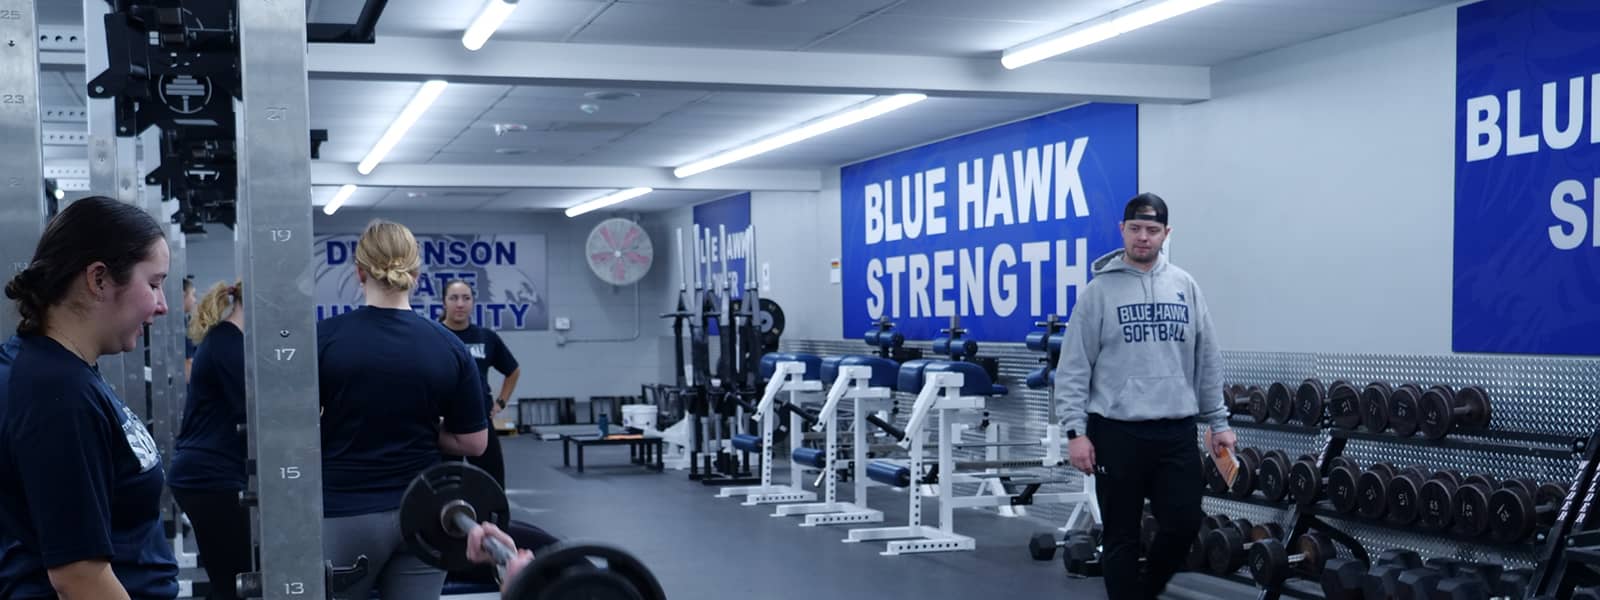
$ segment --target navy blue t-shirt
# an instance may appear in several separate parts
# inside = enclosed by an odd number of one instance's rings
[[[439,428],[457,435],[487,430],[488,422],[482,400],[484,393],[473,361],[464,345],[442,325],[408,310],[364,307],[321,321],[318,326],[320,399],[323,410],[321,425],[325,516],[332,518],[397,510],[404,491],[419,472],[440,461]]]
[[[159,520],[163,475],[157,446],[139,419],[118,399],[96,370],[49,337],[27,335],[10,338],[0,349],[0,489],[0,599],[56,598],[46,570],[83,560],[106,560],[131,598],[174,598],[178,593],[176,560]]]
[[[519,364],[498,335],[493,331],[474,324],[469,324],[466,328],[460,331],[446,327],[461,340],[476,363],[485,394],[486,403],[484,407],[492,412],[493,397],[488,382],[488,371],[492,367],[504,375],[508,375],[518,368]]]
[[[168,477],[168,485],[175,489],[199,491],[241,491],[246,485],[247,435],[238,429],[246,420],[244,369],[244,335],[234,323],[223,321],[208,331],[197,349],[187,390],[187,402]]]

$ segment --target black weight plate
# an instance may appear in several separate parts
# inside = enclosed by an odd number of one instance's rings
[[[1204,535],[1204,546],[1206,558],[1206,566],[1212,574],[1223,575],[1230,574],[1243,565],[1244,559],[1243,538],[1237,529],[1230,527],[1213,530]]]
[[[1564,484],[1550,482],[1542,484],[1538,487],[1538,492],[1536,498],[1536,504],[1541,506],[1551,504],[1559,507],[1565,500],[1568,493],[1568,489]]]
[[[1488,507],[1490,538],[1500,543],[1508,543],[1522,540],[1532,533],[1537,516],[1532,498],[1519,488],[1503,488],[1492,493],[1489,499]]]
[[[1460,427],[1466,429],[1483,429],[1488,427],[1491,419],[1491,405],[1487,391],[1479,386],[1467,386],[1456,392],[1456,402],[1458,406],[1466,406],[1469,410],[1468,414],[1458,419]]]
[[[1401,437],[1409,437],[1416,432],[1419,420],[1419,401],[1421,393],[1417,386],[1410,384],[1405,384],[1394,390],[1390,397],[1389,408],[1389,426],[1394,433]]]
[[[1272,522],[1256,525],[1252,527],[1247,540],[1252,542],[1267,539],[1281,539],[1284,534],[1283,528],[1281,524]]]
[[[1305,534],[1296,539],[1292,553],[1304,556],[1299,566],[1304,571],[1313,574],[1320,573],[1322,566],[1329,560],[1337,555],[1336,549],[1331,539],[1322,535],[1312,534]]]
[[[1326,493],[1337,511],[1348,514],[1358,510],[1357,480],[1360,472],[1352,468],[1335,468],[1328,477]]]
[[[1056,540],[1054,534],[1050,533],[1037,533],[1030,538],[1029,546],[1029,551],[1030,555],[1034,560],[1047,561],[1053,558],[1057,548]]]
[[[1202,519],[1201,530],[1203,532],[1219,528],[1232,521],[1227,515],[1221,514],[1207,515]]]
[[[1288,481],[1290,493],[1294,496],[1295,502],[1301,506],[1310,506],[1314,504],[1318,496],[1317,492],[1321,482],[1321,478],[1314,461],[1303,461],[1298,461],[1291,467]]]
[[[1206,483],[1208,488],[1212,493],[1219,494],[1225,494],[1228,490],[1228,485],[1222,476],[1214,460],[1211,460],[1209,456],[1203,455],[1200,461],[1205,464],[1206,474]]]
[[[1453,519],[1455,531],[1467,537],[1477,537],[1483,535],[1489,527],[1488,503],[1489,493],[1487,489],[1481,486],[1473,485],[1465,485],[1457,490],[1454,506],[1454,515]]]
[[[1268,459],[1263,462],[1260,468],[1257,486],[1267,501],[1276,503],[1281,501],[1288,492],[1288,464],[1286,455],[1280,450],[1275,450],[1269,453]]]
[[[1453,516],[1454,495],[1458,486],[1453,481],[1437,478],[1424,483],[1418,493],[1418,517],[1422,526],[1431,530],[1442,530],[1448,527],[1451,523]]]
[[[1273,382],[1267,390],[1267,407],[1268,413],[1272,420],[1279,423],[1288,423],[1294,415],[1294,406],[1293,393],[1287,384],[1280,382]]]
[[[1387,382],[1374,382],[1363,389],[1359,398],[1362,426],[1370,432],[1377,433],[1385,431],[1389,425],[1389,399],[1393,391]]]
[[[1247,394],[1248,410],[1253,420],[1258,423],[1265,423],[1269,418],[1268,404],[1266,392],[1256,386],[1251,386],[1248,390]]]
[[[1342,465],[1347,466],[1353,470],[1359,471],[1360,469],[1359,465],[1351,458],[1344,456],[1338,456],[1330,460],[1330,472],[1332,468],[1336,468]]]
[[[1359,392],[1351,383],[1340,381],[1335,383],[1329,388],[1328,397],[1328,409],[1335,427],[1348,430],[1353,429],[1361,424],[1362,417],[1360,407]]]
[[[1445,437],[1455,426],[1457,421],[1450,403],[1450,398],[1436,386],[1423,394],[1418,403],[1420,412],[1419,426],[1425,438],[1435,440]]]
[[[761,298],[758,303],[760,313],[757,317],[758,330],[762,333],[780,337],[786,329],[786,318],[780,305],[771,299]]]
[[[570,542],[562,542],[543,549],[538,556],[513,579],[503,597],[508,600],[665,600],[664,592],[655,576],[634,556],[618,548],[608,546]]]
[[[1323,417],[1323,409],[1327,396],[1327,390],[1321,381],[1314,378],[1306,379],[1297,389],[1295,396],[1295,418],[1303,424],[1309,427],[1319,427]]]
[[[1388,497],[1387,493],[1388,485],[1391,475],[1383,473],[1379,468],[1383,465],[1374,465],[1374,468],[1362,474],[1357,482],[1357,489],[1359,512],[1362,516],[1372,519],[1381,518],[1386,513]]]
[[[1414,473],[1407,473],[1390,480],[1387,507],[1390,521],[1397,524],[1408,525],[1416,521],[1419,515],[1419,505],[1420,485],[1423,479]]]
[[[1240,464],[1229,492],[1230,496],[1239,499],[1248,498],[1256,489],[1259,470],[1262,459],[1258,450],[1254,448],[1245,448],[1237,454]]]
[[[478,522],[491,522],[504,530],[509,527],[510,511],[506,496],[493,477],[481,469],[464,462],[447,461],[439,463],[423,471],[408,487],[402,499],[399,516],[402,538],[411,550],[426,564],[448,571],[466,570],[477,566],[466,558],[467,537],[456,537],[445,530],[441,518],[444,507],[454,500],[462,500],[473,507]]]
[[[1287,577],[1289,568],[1287,551],[1279,540],[1264,540],[1253,545],[1248,553],[1248,563],[1253,579],[1262,586],[1269,587],[1275,587],[1281,584]]]

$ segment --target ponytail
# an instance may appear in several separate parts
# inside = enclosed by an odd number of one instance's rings
[[[196,344],[200,343],[208,331],[223,320],[230,308],[242,304],[242,283],[238,282],[232,285],[219,281],[198,301],[188,327],[188,337]]]

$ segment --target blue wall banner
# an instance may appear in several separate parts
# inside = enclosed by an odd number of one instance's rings
[[[741,297],[745,281],[746,256],[748,252],[748,230],[751,223],[750,194],[746,192],[693,206],[693,223],[699,226],[700,274],[695,277],[704,277],[707,272],[714,278],[724,274],[733,285],[733,298]],[[727,253],[726,272],[722,260],[723,252]]]
[[[1488,0],[1458,8],[1453,303],[1453,350],[1475,352],[1600,355],[1600,133],[1600,4],[1592,0]]]
[[[475,289],[474,324],[500,331],[540,331],[549,329],[546,240],[544,235],[435,235],[415,234],[423,256],[421,272],[411,297],[412,309],[426,317],[437,320],[444,312],[445,284],[454,279],[463,279]],[[360,235],[347,235],[317,235],[314,244],[314,296],[318,321],[351,310],[365,304],[355,272],[355,250]]]
[[[1019,343],[1048,313],[1068,317],[1078,290],[1089,281],[1089,263],[1097,256],[1122,247],[1118,226],[1124,204],[1138,193],[1137,112],[1136,105],[1090,104],[962,136],[845,167],[841,171],[843,337],[856,340],[881,316],[888,316],[907,339],[932,340],[956,313],[972,340]]]

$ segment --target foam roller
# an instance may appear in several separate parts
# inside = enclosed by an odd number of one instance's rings
[[[792,459],[794,463],[817,468],[824,468],[826,463],[825,458],[825,453],[822,449],[808,448],[797,448],[792,453]]]
[[[739,434],[732,437],[732,445],[734,449],[752,452],[757,452],[760,450],[761,436],[746,434]]]
[[[898,464],[879,461],[870,462],[867,468],[867,475],[870,480],[894,487],[908,487],[911,481],[909,468]]]
[[[976,340],[968,339],[964,339],[952,340],[948,338],[942,337],[935,340],[932,347],[934,353],[946,356],[954,356],[958,354],[962,356],[973,356],[977,354],[978,346]]]
[[[1045,352],[1049,337],[1046,332],[1040,331],[1028,333],[1025,339],[1025,344],[1028,350],[1039,352]]]
[[[1041,367],[1029,372],[1026,377],[1026,386],[1031,389],[1047,389],[1053,377],[1053,371],[1047,367]]]
[[[867,345],[875,347],[879,347],[879,337],[880,331],[877,329],[872,329],[867,331],[863,334],[862,338]]]

